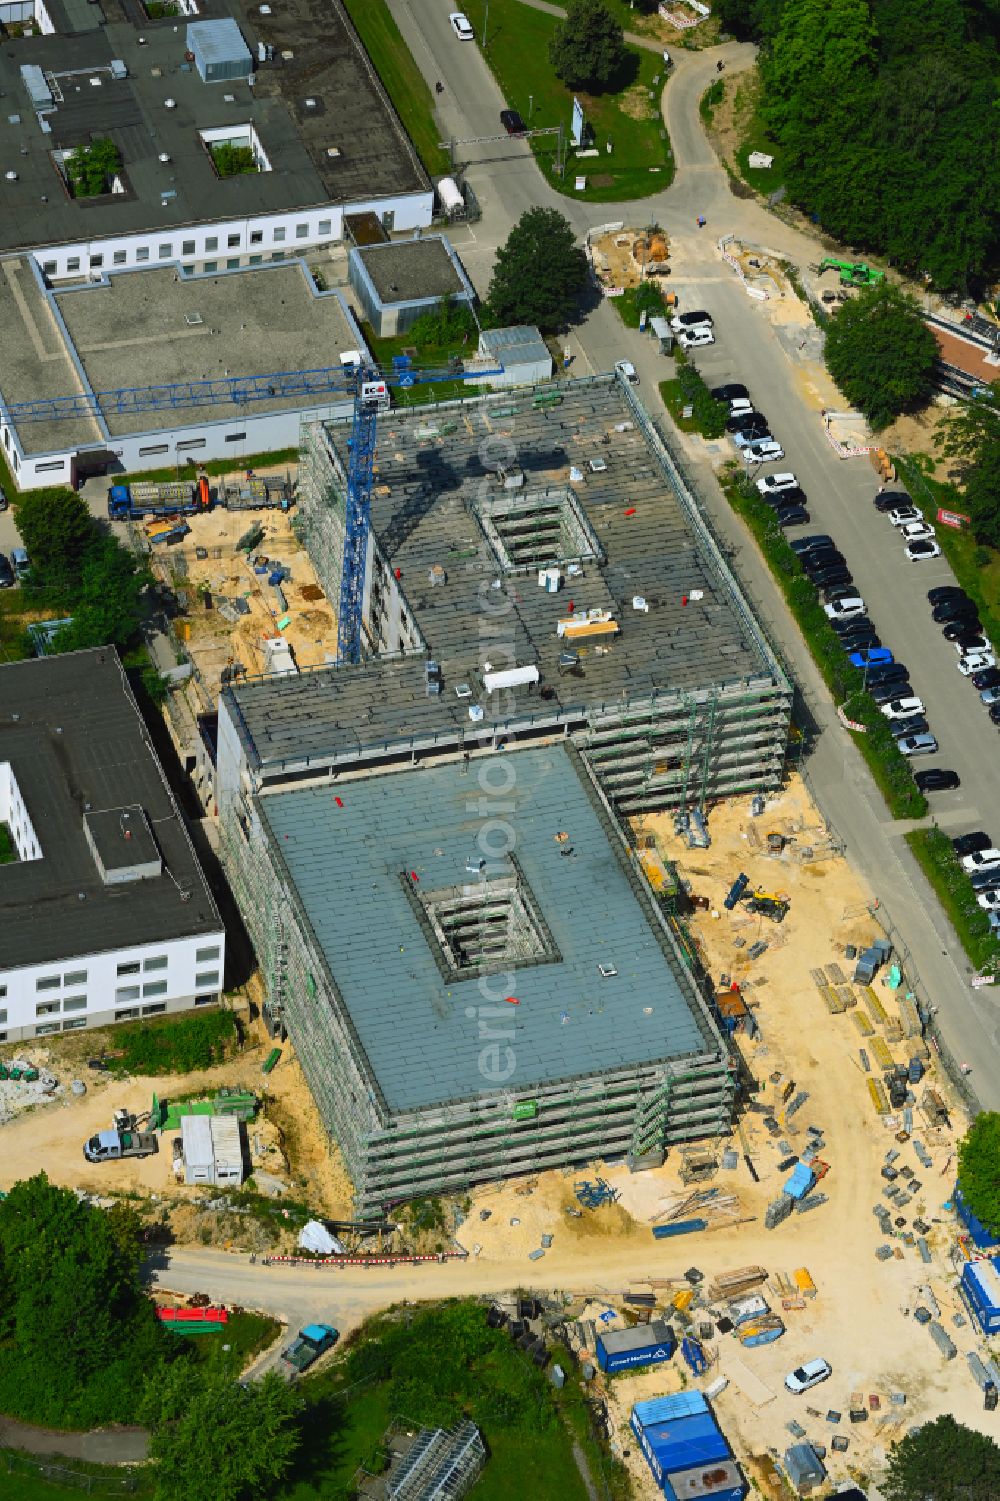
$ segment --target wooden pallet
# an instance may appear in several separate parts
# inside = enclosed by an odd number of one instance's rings
[[[835,984],[843,984],[847,982],[839,964],[835,962],[825,965],[826,975],[831,982]]]
[[[859,1010],[855,1010],[851,1012],[851,1020],[856,1026],[861,1036],[867,1038],[872,1036],[874,1032],[874,1028],[871,1021],[866,1014]]]
[[[863,993],[864,1004],[876,1025],[884,1026],[888,1020],[887,1014],[879,998],[871,986],[863,986]]]
[[[870,1047],[877,1063],[880,1068],[888,1070],[894,1067],[895,1061],[886,1041],[881,1036],[874,1036],[871,1040]]]
[[[843,1004],[844,1009],[849,1009],[854,1007],[857,1003],[857,998],[854,989],[850,984],[845,983],[836,985],[836,991]]]

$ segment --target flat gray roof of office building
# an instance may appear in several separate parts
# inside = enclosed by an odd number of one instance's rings
[[[512,1049],[516,1067],[503,1086],[519,1093],[545,1084],[719,1049],[649,904],[623,866],[619,840],[567,748],[517,751],[506,761],[514,781],[504,818],[514,831],[516,860],[558,950],[558,959],[484,977],[473,970],[446,980],[440,972],[430,932],[418,919],[401,878],[415,876],[414,890],[428,894],[476,883],[466,870],[483,822],[470,803],[471,780],[456,763],[359,781],[340,788],[339,807],[331,789],[302,789],[261,797],[261,812],[351,1019],[389,1110],[396,1113],[476,1096],[492,1087],[483,1072],[484,1036],[500,1037],[499,1050]],[[571,853],[556,838],[561,830],[569,834]],[[489,1034],[480,1026],[479,1015],[489,1015]],[[618,971],[603,979],[597,965]],[[508,986],[518,1004],[504,1000]]]
[[[318,293],[302,262],[297,261],[192,277],[179,277],[174,267],[105,272],[105,281],[46,292],[30,256],[0,257],[0,326],[4,331],[4,357],[0,370],[0,392],[7,404],[78,394],[80,383],[74,352],[93,391],[176,384],[235,375],[254,376],[289,370],[338,367],[340,353],[357,348],[360,336],[336,292]],[[305,396],[265,397],[240,408],[231,403],[106,415],[112,436],[227,420],[237,429],[256,414],[304,407]],[[26,453],[63,450],[75,444],[103,442],[93,417],[29,421],[15,413],[14,424]]]
[[[41,849],[43,858],[0,865],[0,969],[222,931],[222,921],[125,679],[122,666],[113,647],[0,665],[0,761],[9,762]],[[83,830],[86,810],[126,809],[137,805],[144,809],[163,860],[164,872],[157,878],[105,886]]]
[[[257,65],[252,86],[244,79],[205,83],[185,58],[186,18],[133,24],[116,0],[100,6],[51,0],[57,33],[28,39],[6,38],[0,57],[0,88],[6,97],[0,120],[0,155],[19,174],[13,183],[0,177],[0,250],[96,239],[150,230],[170,232],[183,225],[417,192],[430,183],[341,4],[323,0],[284,0],[268,17],[236,0],[214,0],[211,18],[234,17],[255,59],[259,40],[275,46],[275,62]],[[49,154],[55,149],[71,149],[108,134],[120,149],[128,193],[87,200],[71,199]],[[253,124],[273,170],[219,179],[197,130],[227,124]],[[57,78],[63,99],[48,117],[52,134],[42,134],[19,71],[30,64]],[[129,76],[116,81],[107,70],[113,58],[125,63]],[[100,77],[100,87],[69,75],[90,70]]]
[[[722,562],[694,528],[617,378],[561,383],[562,404],[537,411],[530,388],[438,410],[394,411],[379,424],[377,488],[372,501],[372,526],[433,659],[442,667],[443,693],[427,696],[423,658],[412,655],[234,686],[226,691],[252,760],[258,766],[359,757],[363,749],[464,732],[471,743],[513,718],[554,724],[648,698],[742,686],[750,679],[780,679],[780,669]],[[584,472],[585,482],[568,486],[605,555],[552,595],[539,587],[534,569],[505,575],[471,508],[488,482],[482,456],[508,433],[530,489],[566,485],[571,464]],[[570,642],[557,636],[556,621],[568,617],[571,599],[577,615],[589,608],[610,609],[621,630],[602,655],[586,640],[579,669],[566,671],[560,655]],[[504,690],[502,714],[482,692],[483,662],[500,667],[538,665],[541,683]],[[332,428],[342,455],[350,428],[339,423]],[[469,704],[485,705],[485,724],[470,722]],[[436,564],[445,570],[446,582],[432,587],[428,576]],[[606,470],[590,472],[591,457],[606,460]],[[472,698],[455,695],[461,684],[470,685]],[[633,598],[645,599],[649,612],[633,608]]]

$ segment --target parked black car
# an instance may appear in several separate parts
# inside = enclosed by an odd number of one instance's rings
[[[960,857],[993,847],[993,838],[983,831],[975,831],[960,836],[954,837],[951,842],[956,853]]]
[[[952,790],[960,787],[960,778],[953,770],[941,768],[930,768],[915,773],[914,779],[918,790],[924,793],[946,790]]]
[[[913,505],[912,499],[906,492],[894,491],[880,491],[874,498],[874,507],[880,513],[887,513],[888,511]]]
[[[711,396],[716,400],[730,403],[736,400],[749,400],[749,391],[744,385],[737,383],[728,383],[712,389]]]
[[[898,661],[890,664],[878,665],[869,668],[867,674],[867,683],[869,688],[876,685],[889,683],[898,684],[909,680],[910,675],[907,667]]]

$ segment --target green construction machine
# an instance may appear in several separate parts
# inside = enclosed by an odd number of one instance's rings
[[[841,286],[866,286],[875,285],[885,280],[885,273],[862,262],[846,262],[827,258],[818,265],[818,275],[829,269],[838,270]]]

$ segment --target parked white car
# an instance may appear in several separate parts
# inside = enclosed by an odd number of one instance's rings
[[[935,536],[933,527],[923,519],[905,523],[899,528],[901,536],[906,543],[931,539]]]
[[[746,462],[755,464],[780,461],[784,456],[784,451],[778,442],[772,438],[754,441],[743,449],[743,456]]]
[[[795,488],[799,485],[796,475],[791,472],[778,472],[760,478],[756,481],[757,487],[762,495],[786,489]]]
[[[922,521],[922,516],[919,510],[911,505],[888,511],[888,519],[895,528],[914,522]]]
[[[676,336],[679,345],[686,350],[714,345],[715,339],[711,328],[707,326],[700,326],[688,331],[681,331]]]
[[[635,385],[639,385],[639,378],[634,366],[628,359],[621,359],[615,363],[615,370],[622,375],[625,380],[630,384]]]
[[[895,699],[881,706],[881,712],[891,720],[904,719],[914,715],[924,715],[925,707],[922,700],[917,696],[908,696]]]
[[[865,601],[859,596],[845,596],[824,605],[824,612],[829,620],[845,620],[855,618],[866,614]]]
[[[794,1394],[801,1394],[829,1378],[832,1374],[832,1368],[825,1359],[816,1358],[805,1363],[791,1372],[785,1379],[784,1386]]]
[[[991,888],[978,894],[976,899],[979,906],[988,911],[995,911],[1000,910],[1000,888]]]
[[[996,658],[992,652],[982,651],[976,651],[962,657],[958,663],[958,670],[963,676],[970,677],[975,673],[996,666]]]
[[[1000,849],[994,848],[988,848],[983,850],[976,851],[962,858],[962,865],[966,870],[974,872],[1000,866]]]
[[[451,13],[449,19],[453,30],[458,39],[465,41],[474,39],[474,32],[473,28],[465,15],[461,13]]]
[[[930,560],[941,556],[941,548],[932,537],[910,541],[905,549],[905,555],[908,561],[916,562]]]
[[[701,310],[675,314],[670,321],[670,327],[676,333],[686,332],[697,328],[706,327],[711,328],[713,324],[713,319],[707,311]]]

